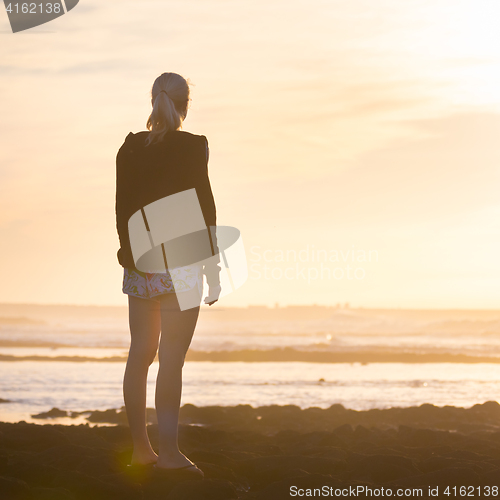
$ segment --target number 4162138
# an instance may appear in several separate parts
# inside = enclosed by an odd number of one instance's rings
[[[499,493],[499,486],[476,486],[478,487],[470,486],[451,486],[453,487],[447,486],[443,493],[445,495],[454,497],[461,496],[469,496],[498,497]]]
[[[23,14],[40,14],[45,13],[49,14],[53,13],[58,14],[62,12],[62,7],[61,3],[50,3],[44,2],[39,4],[33,3],[9,3],[6,8],[8,13]]]

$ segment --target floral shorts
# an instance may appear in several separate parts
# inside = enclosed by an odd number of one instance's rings
[[[203,276],[201,266],[197,265],[189,266],[172,269],[165,273],[145,273],[134,269],[124,268],[124,276],[122,289],[123,293],[141,298],[148,299],[159,300],[158,296],[171,293],[180,293],[189,291],[197,287],[200,297],[203,292]]]

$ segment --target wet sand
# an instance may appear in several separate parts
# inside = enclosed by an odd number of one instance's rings
[[[498,496],[500,481],[500,404],[491,401],[471,408],[437,407],[427,404],[417,407],[362,411],[347,410],[339,404],[326,409],[310,408],[303,410],[295,406],[272,406],[256,408],[246,405],[231,407],[196,407],[188,404],[181,408],[180,446],[183,452],[206,473],[202,481],[159,478],[148,473],[134,475],[125,471],[133,450],[125,413],[121,411],[89,412],[89,422],[113,423],[118,425],[101,427],[18,423],[0,423],[0,499],[48,499],[53,500],[86,499],[181,499],[273,499],[301,497],[346,497],[371,498],[375,496],[398,496],[398,487],[406,491],[406,497],[441,498]],[[157,450],[158,430],[155,423],[150,423],[148,430],[153,447]],[[154,409],[148,409],[148,420],[155,422]],[[40,422],[51,422],[47,415],[41,415]],[[54,410],[52,416],[62,416]]]

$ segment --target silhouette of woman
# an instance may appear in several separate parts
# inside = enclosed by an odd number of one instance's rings
[[[131,342],[123,383],[124,402],[133,442],[132,466],[153,466],[158,470],[184,469],[196,475],[203,476],[203,472],[180,451],[178,445],[178,423],[182,384],[182,370],[186,353],[191,342],[199,314],[200,306],[181,311],[176,293],[192,294],[200,305],[204,274],[207,279],[209,294],[204,303],[211,305],[217,301],[220,293],[219,266],[213,263],[208,266],[192,265],[169,270],[165,273],[146,273],[136,270],[129,239],[128,222],[131,215],[150,203],[165,197],[195,187],[207,226],[216,226],[216,211],[208,174],[208,142],[205,136],[196,135],[180,130],[188,111],[190,91],[188,81],[176,73],[163,73],[154,82],[151,92],[152,111],[147,123],[147,131],[129,134],[118,152],[116,159],[116,218],[120,247],[116,256],[124,269],[123,292],[128,295]],[[158,353],[159,365],[155,397],[159,436],[158,456],[151,446],[146,429],[146,386],[149,367]]]

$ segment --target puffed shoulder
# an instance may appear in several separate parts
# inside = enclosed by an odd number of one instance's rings
[[[176,132],[183,135],[187,137],[194,138],[194,139],[204,143],[206,142],[209,143],[206,137],[207,136],[194,134],[186,131],[180,130],[176,131]]]
[[[127,144],[129,144],[132,140],[135,134],[133,132],[129,132],[129,133],[125,138],[122,147]]]
[[[147,131],[140,131],[136,133],[129,132],[124,141],[121,150],[125,146],[129,147],[138,144],[142,144],[143,139],[151,132]],[[208,148],[208,140],[206,136],[194,134],[186,131],[180,130],[174,131],[174,133],[189,140],[193,140]]]
[[[189,141],[193,141],[197,146],[203,148],[203,151],[208,150],[208,140],[206,136],[204,135],[193,134],[193,133],[181,130],[178,130],[174,132],[180,135],[180,136],[185,138]]]
[[[204,141],[208,141],[207,140],[206,136],[202,135],[193,134],[193,133],[183,130],[178,130],[169,133],[175,133],[186,137],[199,138],[203,138]],[[131,132],[127,135],[126,140],[130,137],[138,137],[143,135],[147,135],[151,132],[146,130],[147,131],[140,131],[136,133]]]
[[[180,129],[170,133],[173,133],[186,137],[194,138],[199,141],[202,136],[205,140],[207,138],[203,135],[194,134],[185,130],[180,130]]]

